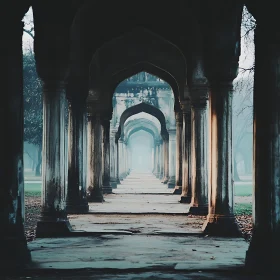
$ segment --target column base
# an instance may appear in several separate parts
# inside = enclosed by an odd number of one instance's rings
[[[167,182],[168,188],[173,188],[171,189],[175,188],[175,182],[169,181]]]
[[[100,187],[92,188],[88,191],[87,200],[89,202],[104,202],[104,200],[102,192],[102,186]]]
[[[70,214],[77,214],[88,213],[89,209],[89,204],[88,206],[87,202],[83,202],[85,203],[67,203],[66,206],[66,212]]]
[[[110,181],[110,185],[112,189],[116,189],[117,187],[118,182],[116,181]]]
[[[8,238],[10,237],[5,237],[0,239],[1,257],[0,268],[1,274],[2,276],[6,272],[7,274],[11,272],[11,273],[18,272],[22,269],[24,269],[27,264],[31,261],[31,254],[29,249],[28,248],[27,243],[25,237],[18,238],[14,237]]]
[[[72,229],[68,219],[63,219],[65,220],[53,221],[38,221],[37,223],[36,234],[36,238],[59,237],[62,237],[71,235]]]
[[[235,217],[230,215],[228,216],[222,215],[208,214],[207,219],[204,224],[202,228],[203,232],[208,235],[216,236],[237,237],[242,237],[242,233],[237,223],[236,222]]]
[[[116,182],[117,184],[121,184],[119,177],[118,179],[117,177]]]
[[[111,194],[112,192],[112,188],[109,184],[109,186],[102,186],[102,190],[103,194]]]
[[[94,197],[88,197],[88,202],[101,202],[102,203],[106,201],[104,199],[103,196],[96,196]]]
[[[279,272],[280,247],[279,235],[272,237],[271,234],[265,233],[261,234],[257,234],[254,232],[248,249],[246,253],[245,262],[245,269],[250,272],[259,273],[263,273],[268,276],[270,272],[274,275]]]
[[[181,196],[180,201],[178,202],[183,203],[190,204],[191,202],[191,196]]]
[[[195,215],[204,216],[208,214],[208,207],[209,209],[208,205],[200,205],[194,206],[193,204],[190,208],[188,213],[192,215]]]
[[[177,194],[181,195],[182,193],[182,186],[175,186],[173,193],[173,194]]]

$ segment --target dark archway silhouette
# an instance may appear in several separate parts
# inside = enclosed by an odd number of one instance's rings
[[[174,97],[174,110],[177,110],[180,106],[179,102],[180,90],[179,86],[175,78],[166,70],[159,67],[158,66],[146,61],[143,61],[130,66],[129,68],[126,68],[117,73],[112,76],[110,86],[110,92],[112,92],[112,96],[113,98],[113,94],[120,83],[126,79],[141,72],[146,72],[159,78],[165,81],[172,89]]]
[[[160,136],[160,131],[159,129],[154,122],[148,119],[142,118],[138,118],[140,119],[133,119],[126,122],[124,127],[124,131],[127,130],[129,134],[134,128],[139,127],[144,127],[149,129],[152,130],[155,136]]]
[[[166,122],[165,117],[161,110],[153,106],[143,102],[139,104],[138,104],[127,109],[123,112],[120,118],[120,122],[118,130],[116,134],[116,141],[118,140],[123,133],[124,128],[124,124],[125,122],[130,116],[143,112],[147,113],[157,118],[159,121],[161,125],[161,132],[160,132],[163,138],[165,138],[169,136],[168,132],[166,128]]]
[[[142,126],[138,127],[133,128],[130,132],[129,132],[127,137],[128,139],[135,133],[142,130],[148,132],[153,138],[154,139],[155,139],[155,135],[154,131],[149,128]]]

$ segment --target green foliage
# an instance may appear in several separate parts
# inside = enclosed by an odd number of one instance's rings
[[[42,108],[42,84],[37,74],[36,69],[34,54],[30,51],[23,55],[23,73],[24,85],[23,89],[24,99],[24,140],[39,147],[42,146],[43,115]]]

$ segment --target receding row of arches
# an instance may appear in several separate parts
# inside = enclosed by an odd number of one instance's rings
[[[64,1],[54,4],[49,1],[23,1],[15,7],[13,3],[7,5],[7,12],[1,19],[5,25],[10,24],[11,29],[3,31],[7,55],[2,60],[6,69],[3,80],[5,110],[1,108],[1,127],[7,133],[3,140],[3,157],[1,161],[1,175],[5,183],[0,189],[3,200],[1,213],[3,252],[7,252],[4,265],[23,264],[28,260],[28,252],[23,230],[23,163],[22,64],[22,17],[31,4],[34,12],[35,36],[34,47],[38,73],[43,83],[44,114],[43,157],[43,193],[41,218],[37,226],[38,235],[57,236],[69,230],[66,204],[85,207],[84,201],[88,190],[92,201],[102,200],[101,184],[103,165],[108,169],[108,154],[110,143],[110,120],[112,116],[112,96],[117,85],[125,78],[141,71],[146,71],[163,79],[170,84],[174,93],[174,109],[179,123],[182,118],[182,197],[187,200],[190,181],[193,189],[192,198],[193,209],[208,211],[207,221],[204,230],[210,234],[235,234],[237,229],[233,212],[232,181],[231,116],[232,82],[237,73],[240,50],[240,25],[244,3],[240,1],[177,1],[172,5],[168,2],[144,0],[136,12],[130,1],[116,2],[108,9],[107,2],[85,1]],[[279,113],[279,73],[278,68],[279,52],[277,14],[276,4],[266,5],[252,1],[244,1],[258,22],[255,38],[254,130],[254,171],[255,175],[254,224],[254,234],[247,256],[248,265],[265,268],[276,267],[279,254],[279,145],[278,141]],[[65,157],[64,142],[65,136],[64,109],[65,91],[69,102],[69,143],[68,192],[65,204]],[[208,112],[210,125],[208,146],[205,141],[207,133],[205,122]],[[93,171],[87,180],[88,189],[79,188],[86,183],[86,167]],[[206,154],[209,153],[209,171],[206,167]],[[175,143],[175,134],[171,137],[169,132],[169,142]],[[172,13],[168,21],[163,19]],[[90,156],[86,158],[86,146]],[[107,17],[115,23],[110,25]],[[208,208],[205,202],[209,196]],[[125,12],[130,6],[130,13]],[[208,97],[210,101],[207,112]]]

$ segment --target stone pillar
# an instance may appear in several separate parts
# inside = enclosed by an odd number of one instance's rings
[[[161,160],[160,153],[161,153],[160,150],[160,141],[158,141],[157,144],[157,172],[156,170],[157,174],[157,178],[160,178],[160,158]]]
[[[117,145],[115,141],[115,133],[111,131],[110,136],[110,184],[112,188],[117,188],[118,181],[117,180]]]
[[[164,156],[164,178],[162,182],[162,183],[167,184],[167,183],[169,179],[169,136],[167,135],[165,136],[164,136],[163,140]]]
[[[255,72],[254,95],[254,164],[253,219],[254,225],[252,238],[246,256],[246,267],[250,270],[261,273],[277,275],[279,270],[280,248],[280,187],[279,182],[280,174],[280,170],[279,166],[280,162],[280,110],[279,103],[280,99],[279,92],[280,79],[279,64],[280,59],[279,44],[279,33],[273,32],[267,33],[270,27],[259,25],[255,31]]]
[[[191,111],[190,100],[184,100],[181,104],[181,108],[183,112],[183,117],[182,140],[182,191],[180,203],[190,203],[191,201],[192,194],[191,179]]]
[[[155,161],[154,156],[154,147],[152,147],[152,153],[151,157],[152,165],[152,173],[154,173],[154,159]]]
[[[68,233],[71,229],[66,213],[65,192],[65,151],[64,147],[65,135],[65,85],[63,81],[49,80],[45,80],[43,84],[43,141],[42,164],[42,202],[41,217],[37,224],[36,237],[43,237],[63,235]]]
[[[157,143],[156,145],[157,141],[155,139],[154,144],[154,168],[153,173],[157,178],[157,173],[156,175],[157,169],[157,155],[158,157],[157,152]]]
[[[123,142],[123,168],[124,166],[123,179],[125,179],[126,178],[128,173],[127,164],[127,142],[125,139]]]
[[[238,226],[235,221],[233,210],[233,195],[232,172],[232,89],[232,80],[224,78],[220,80],[217,79],[213,80],[209,79],[210,85],[210,120],[211,126],[210,139],[210,152],[211,158],[210,163],[211,181],[211,185],[209,197],[209,213],[206,221],[203,227],[204,234],[215,235],[236,236],[240,236],[240,232]]]
[[[163,142],[161,139],[160,144],[160,158],[159,156],[160,170],[159,178],[161,181],[164,177],[164,167],[163,152]]]
[[[155,152],[154,159],[154,175],[158,178],[157,170],[158,170],[157,166],[158,162],[158,153],[157,142],[155,139],[154,154]]]
[[[102,119],[102,133],[103,137],[102,148],[102,158],[103,156],[102,162],[102,166],[103,174],[102,179],[103,177],[102,188],[103,194],[108,194],[112,193],[112,188],[110,184],[110,119],[105,117],[103,118]]]
[[[207,118],[206,114],[207,110],[208,92],[208,86],[199,86],[191,88],[191,110],[192,116],[191,129],[192,129],[191,133],[192,137],[191,146],[192,178],[192,198],[189,213],[195,215],[208,215],[208,181],[207,158],[207,127],[206,122]]]
[[[173,194],[181,194],[182,192],[182,132],[183,122],[182,113],[180,110],[178,113],[177,111],[175,115],[176,117],[176,179],[176,183]]]
[[[23,139],[23,89],[22,56],[22,40],[23,24],[19,18],[17,23],[13,21],[9,24],[9,28],[5,28],[2,34],[5,42],[5,55],[2,55],[1,61],[3,69],[6,69],[2,73],[1,79],[2,97],[0,107],[0,121],[2,133],[1,144],[0,172],[1,176],[0,197],[0,248],[1,260],[0,269],[3,275],[5,270],[9,269],[16,270],[25,266],[30,260],[30,253],[28,249],[24,231],[24,194]]]
[[[117,184],[121,184],[120,179],[120,172],[119,161],[120,153],[119,153],[120,151],[119,144],[118,140],[115,139],[115,146],[116,156],[115,160],[116,172],[116,176]]]
[[[89,122],[88,123],[88,170],[87,193],[87,197],[89,202],[104,202],[102,188],[102,130],[101,123],[100,114],[97,113],[93,115],[91,113],[88,117]]]
[[[69,98],[68,129],[68,184],[66,198],[66,209],[67,213],[84,213],[88,212],[89,208],[86,197],[86,187],[84,179],[84,176],[86,165],[84,165],[84,149],[86,149],[86,146],[84,146],[84,138],[85,134],[84,131],[87,124],[86,121],[86,101],[75,98],[71,97],[73,98]]]
[[[128,174],[130,174],[131,170],[131,149],[129,145],[127,145],[127,164]]]
[[[168,188],[174,188],[175,186],[175,178],[176,160],[176,130],[169,130],[169,178],[167,184],[168,184]]]
[[[123,145],[124,146],[123,140],[121,137],[118,142],[119,150],[119,179],[122,181],[124,178],[124,149]]]

